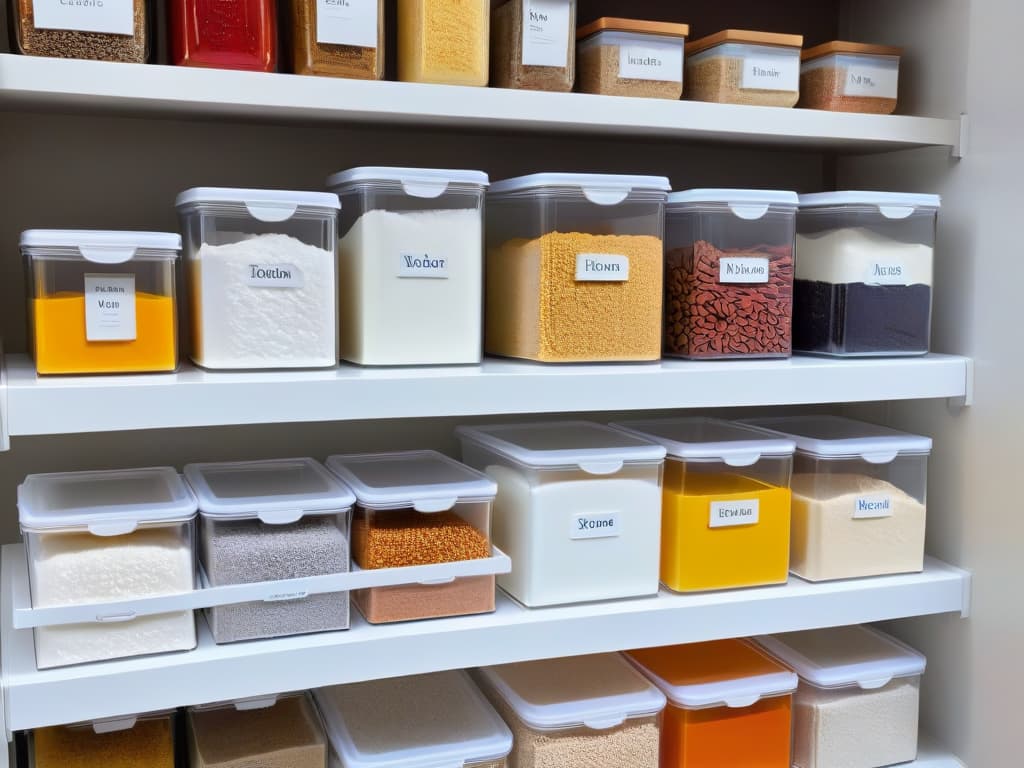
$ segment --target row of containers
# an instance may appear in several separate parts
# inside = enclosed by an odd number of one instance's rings
[[[665,355],[690,358],[787,357],[793,352],[841,356],[921,355],[929,351],[938,196],[874,192],[835,192],[804,195],[783,191],[702,189],[671,193],[665,177],[544,173],[489,184],[481,171],[357,167],[328,179],[329,193],[216,188],[192,188],[176,198],[184,242],[184,269],[176,269],[182,238],[172,233],[28,230],[20,238],[29,276],[30,344],[39,374],[173,371],[178,364],[178,274],[185,273],[191,358],[201,367],[218,370],[328,367],[343,360],[365,366],[475,364],[486,354],[545,362],[653,361]]]
[[[438,768],[771,768],[877,768],[914,760],[917,754],[920,679],[927,663],[920,653],[874,628],[855,626],[738,640],[726,640],[442,672],[323,688],[308,692],[192,707],[182,713],[170,712],[40,729],[29,735],[32,768],[126,768],[174,766],[176,721],[186,721],[180,748],[191,768],[230,768],[265,764],[293,768]]]
[[[186,465],[183,477],[171,468],[30,475],[18,489],[19,520],[27,545],[27,594],[16,600],[14,627],[34,629],[36,664],[42,668],[196,648],[195,610],[203,608],[214,641],[220,644],[350,628],[349,597],[367,621],[376,624],[492,612],[496,603],[496,584],[526,608],[658,595],[660,586],[681,594],[786,583],[789,574],[814,582],[922,571],[924,565],[926,468],[932,440],[835,416],[781,416],[742,423],[699,417],[624,422],[608,426],[584,421],[459,427],[463,464],[432,450],[331,456],[325,466],[311,459]]]

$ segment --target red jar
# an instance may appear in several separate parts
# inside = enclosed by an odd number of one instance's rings
[[[277,64],[276,0],[169,0],[170,10],[172,58],[176,65],[275,72]]]

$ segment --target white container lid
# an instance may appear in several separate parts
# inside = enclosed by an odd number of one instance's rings
[[[564,421],[521,424],[466,426],[457,427],[456,434],[461,438],[481,444],[508,458],[526,466],[539,468],[562,467],[578,468],[590,474],[601,475],[616,473],[627,463],[659,463],[665,459],[665,448],[652,442],[603,425],[584,421]]]
[[[862,626],[849,626],[758,637],[757,641],[764,649],[796,671],[801,679],[815,687],[827,689],[855,687],[865,690],[879,689],[895,679],[921,675],[926,667],[926,659],[922,654],[888,635],[870,627]]]
[[[75,230],[53,230],[36,229],[23,231],[20,238],[21,249],[69,249],[77,252],[78,256],[90,262],[107,264],[124,263],[134,258],[139,250],[167,252],[164,258],[175,259],[182,247],[181,235],[173,233],[129,231]]]
[[[479,673],[486,684],[492,687],[526,725],[537,730],[553,730],[584,726],[596,730],[604,730],[618,726],[629,719],[652,716],[662,711],[666,703],[666,698],[618,653],[600,654],[517,663],[481,668]]]
[[[459,502],[492,501],[497,493],[497,484],[485,475],[433,450],[418,450],[401,452],[376,454],[338,455],[329,457],[326,462],[328,468],[352,488],[360,506],[372,509],[393,509],[410,507],[420,512],[436,512],[449,510]]]
[[[858,457],[872,464],[888,464],[901,454],[929,454],[932,447],[932,438],[901,432],[887,427],[831,415],[808,415],[758,418],[750,419],[743,422],[794,439],[798,451],[822,457]]]
[[[799,196],[800,209],[845,206],[876,206],[884,213],[888,210],[899,211],[908,209],[912,212],[917,209],[939,209],[941,205],[940,195],[865,191],[839,191],[835,192],[804,194]],[[889,218],[901,218],[901,216],[892,216]],[[907,213],[903,217],[911,214]]]
[[[333,174],[327,179],[326,186],[334,191],[361,182],[392,182],[401,184],[408,194],[418,197],[437,197],[445,191],[450,184],[485,187],[489,184],[489,177],[485,172],[470,170],[419,168],[385,167],[359,167]]]
[[[294,523],[306,515],[327,514],[347,511],[355,501],[353,492],[311,457],[247,462],[201,463],[185,465],[184,475],[197,497],[200,514],[206,518],[218,520],[235,520],[256,519],[269,524],[283,524]]]
[[[437,673],[372,681],[318,689],[313,691],[333,749],[345,768],[449,768],[471,763],[501,760],[512,750],[512,733],[463,670]]]
[[[798,194],[791,191],[740,189],[693,189],[683,191],[671,192],[668,196],[668,205],[681,204],[722,203],[732,205],[776,205],[797,206],[799,202]]]
[[[183,191],[176,198],[176,208],[180,209],[207,204],[232,204],[244,206],[252,217],[263,222],[281,222],[290,219],[300,207],[322,209],[325,213],[339,210],[341,206],[339,197],[334,193],[281,190],[208,187],[198,187]]]
[[[594,174],[570,173],[539,173],[507,179],[493,183],[489,189],[489,195],[500,195],[528,191],[539,191],[548,188],[576,188],[591,202],[607,205],[616,204],[626,199],[631,192],[643,191],[667,192],[672,188],[668,177],[636,175]]]
[[[795,452],[795,444],[791,439],[773,437],[760,430],[724,420],[706,417],[681,417],[668,419],[635,420],[616,423],[612,426],[664,446],[669,456],[687,460],[705,461],[716,460],[733,467],[744,467],[751,466],[764,457],[789,457]]]
[[[197,501],[189,487],[172,467],[157,467],[137,469],[40,474],[28,475],[18,488],[17,497],[20,524],[23,530],[34,532],[87,531],[98,536],[114,536],[130,533],[141,525],[186,522],[196,517]]]

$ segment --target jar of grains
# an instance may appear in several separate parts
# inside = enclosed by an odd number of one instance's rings
[[[174,711],[164,711],[75,724],[38,728],[28,733],[28,768],[140,768],[175,768],[176,718]]]
[[[575,34],[576,0],[505,0],[492,9],[491,34],[491,85],[495,87],[567,92],[573,89],[575,69]]]
[[[216,3],[205,0],[167,0],[170,13],[170,36],[171,59],[174,65],[270,72],[276,71],[278,54],[277,0],[222,0]]]
[[[689,25],[681,24],[603,17],[578,29],[579,90],[585,93],[670,99],[678,101],[683,91],[683,68],[685,38],[689,33]]]
[[[290,4],[292,71],[297,74],[334,76],[357,79],[380,80],[384,75],[385,35],[384,0],[287,0]]]
[[[38,56],[142,63],[148,60],[151,51],[150,36],[153,8],[150,0],[126,0],[117,3],[69,2],[62,0],[11,0],[11,14],[14,36],[19,53]]]
[[[800,60],[803,36],[739,30],[726,30],[719,33],[688,43],[686,53],[686,98],[691,100],[734,104],[785,107],[794,107],[799,99],[800,77]]]
[[[664,206],[669,182],[665,177],[543,173],[493,183],[487,195],[487,235],[485,349],[488,353],[545,362],[640,361],[659,360],[661,353]]]
[[[486,86],[488,82],[490,19],[491,0],[397,0],[398,52],[398,80],[409,82],[434,83],[473,86]]]
[[[835,111],[880,114],[892,114],[897,106],[899,66],[902,53],[901,48],[836,41],[805,50],[802,55],[800,96],[799,107]]]

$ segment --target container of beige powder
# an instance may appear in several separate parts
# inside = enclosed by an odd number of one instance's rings
[[[800,64],[803,36],[730,29],[688,43],[686,49],[686,98],[690,100],[745,105],[788,107],[796,106],[800,93]]]
[[[797,444],[792,484],[791,573],[812,582],[923,571],[926,515],[927,460],[932,446],[931,439],[872,424],[834,416],[810,415],[753,419],[750,424],[790,438]]]
[[[579,90],[586,93],[679,100],[683,91],[683,67],[685,38],[689,33],[689,25],[683,24],[603,17],[578,29]]]

